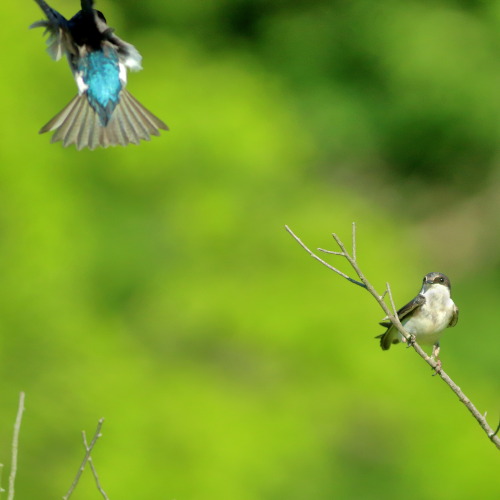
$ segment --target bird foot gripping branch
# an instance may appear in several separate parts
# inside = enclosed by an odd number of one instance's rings
[[[140,70],[142,57],[134,46],[120,39],[107,24],[103,14],[93,8],[94,0],[81,0],[81,10],[69,20],[53,9],[43,0],[35,0],[48,19],[33,23],[30,28],[43,27],[49,35],[47,42],[49,55],[57,61],[65,54],[78,87],[78,95],[59,113],[40,129],[40,133],[55,131],[50,142],[62,141],[64,147],[74,144],[78,150],[85,148],[93,149],[99,146],[104,147],[119,145],[137,144],[142,140],[150,140],[150,135],[159,135],[159,129],[168,130],[167,125],[140,104],[125,88],[127,81],[127,68],[134,71]]]
[[[402,338],[402,341],[406,343],[407,344],[407,348],[413,347],[416,341],[416,336],[413,334],[406,338]],[[378,336],[375,338],[379,338],[382,336]]]

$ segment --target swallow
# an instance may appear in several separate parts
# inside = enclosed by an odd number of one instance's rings
[[[454,327],[458,321],[459,311],[451,297],[451,286],[449,278],[441,273],[433,272],[425,275],[420,293],[411,301],[397,311],[398,318],[405,329],[420,344],[433,346],[432,357],[438,359],[439,351],[439,340],[444,330],[449,327]],[[392,345],[405,340],[401,334],[388,319],[384,318],[379,324],[387,329],[385,333],[376,337],[380,339],[380,345],[383,350],[388,350]]]
[[[42,127],[39,133],[54,131],[51,143],[61,141],[64,147],[74,144],[78,150],[85,148],[92,149],[117,145],[138,144],[142,140],[150,140],[151,135],[159,135],[159,129],[168,130],[167,125],[143,106],[126,90],[127,70],[136,71],[142,69],[141,65],[142,57],[134,46],[120,39],[108,25],[103,13],[93,8],[94,0],[81,0],[81,10],[68,20],[42,0],[35,0],[42,10],[47,19],[33,23],[30,28],[42,27],[49,36],[47,40],[47,50],[52,59],[58,61],[65,54],[78,88],[78,93],[63,110]]]

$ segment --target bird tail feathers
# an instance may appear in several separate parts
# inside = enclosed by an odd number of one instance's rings
[[[384,333],[375,337],[376,338],[380,339],[380,345],[383,350],[389,350],[392,344],[396,344],[400,342],[400,337],[399,333],[395,328],[391,328],[392,325],[390,325],[387,331]],[[385,324],[381,326],[386,326]]]
[[[78,150],[85,148],[94,149],[99,146],[103,147],[132,144],[138,144],[142,140],[150,140],[151,135],[159,135],[159,129],[168,130],[168,126],[139,103],[127,90],[123,89],[120,94],[120,100],[106,126],[101,125],[98,114],[90,104],[85,93],[74,97],[66,107],[46,124],[41,128],[40,133],[55,131],[51,139],[52,143],[61,141],[64,147],[74,144]]]

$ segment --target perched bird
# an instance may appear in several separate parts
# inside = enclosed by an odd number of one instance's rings
[[[397,312],[399,319],[408,333],[415,336],[415,340],[420,344],[433,345],[432,357],[438,358],[439,352],[439,339],[442,333],[446,328],[455,326],[458,320],[459,311],[451,298],[451,286],[449,278],[442,273],[432,272],[424,276],[422,289],[416,297]],[[401,334],[388,319],[384,318],[379,324],[387,328],[385,333],[376,337],[380,339],[380,344],[383,350],[388,350],[391,345],[404,340]]]
[[[105,147],[117,145],[137,144],[142,140],[149,140],[151,135],[159,135],[159,129],[168,130],[166,124],[141,105],[125,88],[127,80],[127,68],[131,70],[140,70],[142,57],[134,46],[120,39],[106,23],[106,19],[100,11],[93,9],[94,0],[81,0],[81,10],[69,20],[53,9],[43,0],[35,0],[48,19],[33,23],[30,28],[43,27],[49,35],[47,42],[49,55],[57,61],[65,54],[78,87],[78,95],[72,99],[70,103],[41,129],[40,133],[55,131],[50,142],[62,141],[65,147],[75,143],[77,150],[84,148],[94,149],[99,146]]]

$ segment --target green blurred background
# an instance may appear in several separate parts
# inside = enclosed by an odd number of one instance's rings
[[[241,500],[499,498],[499,453],[455,396],[412,351],[399,346],[383,353],[374,339],[382,313],[369,295],[310,259],[283,229],[286,223],[312,247],[334,248],[333,231],[349,242],[352,221],[357,221],[359,263],[380,292],[389,280],[399,306],[415,295],[425,272],[440,271],[449,275],[461,314],[459,324],[442,338],[443,367],[496,427],[500,414],[499,330],[491,315],[500,301],[499,215],[500,167],[499,157],[500,3],[463,0],[412,1],[230,0],[163,2],[147,0],[97,1],[112,27],[142,52],[144,71],[130,76],[129,90],[171,127],[171,131],[142,145],[89,152],[63,148],[36,132],[77,93],[66,62],[54,63],[44,51],[43,31],[26,29],[43,15],[34,1],[4,3],[2,103],[0,162],[0,393],[0,459],[7,464],[19,390],[26,390],[27,408],[23,422],[16,499],[59,499],[66,491],[83,456],[80,430],[92,433],[100,417],[107,418],[93,458],[105,490],[112,499]],[[87,470],[72,499],[100,499]],[[69,18],[80,8],[76,0],[54,0],[51,5]]]

